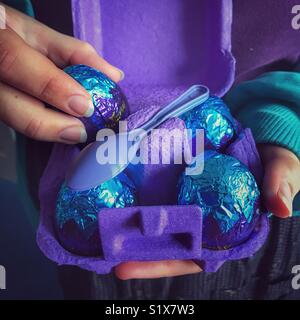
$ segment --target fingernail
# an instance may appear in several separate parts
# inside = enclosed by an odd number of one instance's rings
[[[71,110],[80,116],[89,117],[93,114],[94,110],[93,101],[84,96],[80,95],[74,95],[69,98],[68,105]]]
[[[280,198],[288,209],[289,211],[290,217],[292,214],[292,199],[291,190],[289,184],[285,181],[281,183],[278,193],[279,198]]]
[[[117,68],[117,69],[120,73],[120,81],[121,81],[125,78],[125,74],[121,69]]]
[[[87,134],[85,129],[83,127],[77,126],[73,126],[75,127],[70,127],[66,128],[60,132],[59,138],[63,141],[71,143],[82,143],[86,142],[87,138]]]

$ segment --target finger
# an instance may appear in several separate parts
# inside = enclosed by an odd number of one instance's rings
[[[0,120],[7,124],[9,126],[31,138],[46,141],[53,141],[72,144],[86,141],[87,135],[84,127],[81,121],[71,116],[46,108],[42,102],[18,90],[0,82]]]
[[[94,109],[92,99],[83,87],[65,73],[59,69],[48,59],[43,55],[30,47],[13,31],[9,30],[0,30],[0,79],[4,82],[25,92],[65,112],[75,116],[88,116],[92,115]]]
[[[57,33],[56,35],[49,39],[48,50],[47,48],[48,55],[54,62],[63,67],[69,65],[80,64],[84,64],[92,67],[102,72],[114,81],[118,82],[124,79],[124,72],[116,67],[107,62],[107,61],[97,54],[96,50],[92,46],[86,42],[81,41],[74,38]]]
[[[281,166],[281,161],[275,161],[271,162],[265,169],[265,174],[263,182],[263,198],[265,205],[270,212],[279,217],[285,218],[291,215],[292,209],[292,201],[291,188],[287,178],[288,173],[286,168]]]
[[[286,149],[275,146],[265,146],[260,149],[265,168],[265,173],[263,181],[263,197],[265,205],[270,212],[279,217],[284,218],[292,215],[292,205],[293,199],[300,189],[300,166],[299,161],[293,153]]]
[[[115,268],[115,273],[117,277],[123,280],[132,279],[146,279],[177,276],[196,273],[202,271],[200,267],[192,261],[188,260],[164,260],[166,261],[144,262],[131,262],[123,263],[119,265]]]
[[[7,7],[7,21],[8,26],[20,35],[29,45],[48,57],[58,66],[62,68],[74,64],[83,64],[88,65],[99,70],[116,82],[120,81],[124,78],[124,74],[121,70],[107,62],[107,61],[97,54],[96,50],[88,43],[60,33],[19,12],[11,8]]]

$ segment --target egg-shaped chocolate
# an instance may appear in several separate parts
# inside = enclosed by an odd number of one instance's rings
[[[236,126],[236,122],[230,113],[228,108],[221,98],[214,96],[210,96],[205,102],[194,108],[180,117],[184,120],[187,129],[191,129],[193,142],[195,142],[196,130],[199,129],[204,129],[204,145],[205,149],[220,150],[226,147],[234,137],[237,129]]]
[[[120,173],[119,175],[91,189],[83,191],[76,191],[70,188],[64,183],[61,188],[58,197],[56,205],[55,227],[58,238],[62,246],[69,251],[78,255],[91,256],[98,256],[102,254],[98,225],[98,217],[99,211],[103,208],[123,208],[129,206],[137,205],[136,191],[135,187],[131,180],[127,177],[125,173]]]
[[[202,210],[203,218],[202,241],[202,246],[211,249],[227,249],[243,242],[251,235],[256,224],[259,212],[260,193],[254,177],[247,167],[238,160],[230,156],[216,152],[208,151],[204,157],[204,165],[202,174],[190,175],[183,174],[179,181],[179,185],[178,204],[183,205],[198,204]]]
[[[125,119],[128,114],[128,106],[126,98],[121,89],[116,83],[103,73],[91,67],[82,64],[69,66],[63,70],[82,85],[90,95],[92,99],[94,107],[94,113],[89,117],[81,117],[80,120],[84,123],[87,133],[89,142],[95,140],[97,132],[101,129],[106,128],[117,130],[119,121]]]

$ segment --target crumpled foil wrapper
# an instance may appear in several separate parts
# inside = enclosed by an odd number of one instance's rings
[[[181,116],[181,119],[184,120],[187,129],[191,129],[193,142],[195,143],[194,139],[196,135],[196,129],[204,129],[204,136],[205,150],[209,149],[218,150],[222,149],[227,146],[236,134],[237,129],[237,125],[224,101],[218,97],[214,96],[210,96],[209,99],[202,104]],[[193,149],[195,150],[194,144],[193,145]]]
[[[117,177],[107,181],[98,186],[86,191],[76,191],[70,188],[64,183],[59,191],[56,207],[56,216],[55,225],[57,234],[60,241],[64,248],[74,253],[89,256],[101,254],[101,246],[98,229],[98,213],[101,208],[121,208],[137,205],[136,189],[132,182],[124,173],[120,173]]]
[[[254,177],[247,167],[238,160],[230,156],[209,151],[204,155],[204,168],[202,173],[197,175],[189,175],[183,174],[180,179],[179,184],[178,204],[183,205],[197,204],[201,207],[203,214],[202,246],[209,249],[224,250],[235,246],[246,240],[252,232],[255,226],[260,213],[259,206],[260,193]]]
[[[96,69],[83,65],[73,65],[64,69],[65,72],[73,78],[85,88],[92,98],[95,110],[91,117],[82,117],[80,119],[85,125],[89,141],[94,140],[98,131],[103,128],[110,128],[116,130],[118,125],[118,122],[126,118],[128,114],[128,106],[126,98],[119,86],[104,74]]]

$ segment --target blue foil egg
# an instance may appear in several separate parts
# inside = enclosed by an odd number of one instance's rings
[[[233,138],[235,134],[236,130],[236,123],[231,114],[228,108],[221,98],[214,96],[210,96],[207,101],[181,116],[181,119],[185,122],[186,128],[192,130],[193,150],[195,150],[194,141],[196,134],[196,129],[204,129],[204,144],[205,149],[219,150],[227,146]]]
[[[85,88],[92,98],[95,110],[92,116],[87,118],[82,116],[80,119],[84,124],[88,135],[88,142],[95,140],[97,132],[101,129],[106,128],[110,128],[116,130],[118,125],[118,122],[126,118],[128,114],[128,107],[126,98],[119,86],[113,81],[100,71],[85,65],[73,65],[64,69],[65,72],[73,78]]]
[[[130,179],[124,173],[120,173],[117,177],[107,181],[96,187],[85,191],[76,191],[63,184],[58,195],[56,206],[56,210],[55,227],[58,238],[63,247],[73,253],[88,256],[100,256],[102,251],[98,229],[98,214],[100,209],[105,208],[121,208],[137,205],[136,191],[135,187]]]
[[[205,154],[204,161],[204,168],[202,173],[197,175],[182,175],[179,181],[179,185],[178,204],[183,205],[197,204],[201,207],[203,216],[202,246],[207,248],[219,250],[226,249],[238,245],[247,239],[252,232],[256,224],[259,213],[259,205],[260,193],[254,177],[247,167],[233,157],[215,152],[209,151]]]

